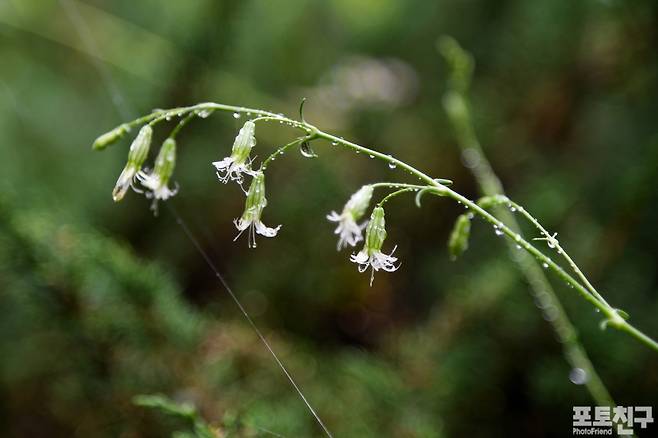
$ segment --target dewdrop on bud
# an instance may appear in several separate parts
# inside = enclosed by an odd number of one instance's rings
[[[137,136],[133,141],[130,147],[127,162],[117,181],[112,194],[113,199],[116,203],[122,200],[126,192],[132,185],[136,176],[147,157],[150,146],[153,131],[151,125],[145,125],[140,130]]]
[[[123,138],[131,129],[128,124],[123,124],[110,131],[103,134],[96,139],[93,144],[92,147],[93,150],[101,150]]]
[[[469,215],[463,214],[457,218],[449,238],[448,246],[452,261],[454,260],[462,254],[468,247],[468,242],[470,234],[471,222]]]
[[[397,258],[392,256],[396,246],[390,254],[383,254],[381,249],[387,235],[385,228],[385,215],[383,207],[377,206],[373,210],[368,224],[366,228],[366,235],[363,249],[357,254],[352,254],[350,260],[358,265],[359,272],[363,272],[369,267],[372,269],[371,274],[370,285],[372,286],[375,271],[382,269],[388,272],[392,272],[400,267],[395,265]]]
[[[176,154],[176,141],[172,138],[167,138],[162,145],[156,158],[154,167],[152,171],[147,170],[138,172],[137,177],[146,190],[145,196],[150,199],[154,199],[151,208],[157,215],[157,204],[160,199],[164,201],[177,194],[178,187],[169,188],[168,184],[175,168]]]
[[[234,220],[234,223],[239,232],[234,240],[237,240],[244,231],[248,229],[248,247],[256,247],[256,233],[268,237],[274,237],[282,226],[280,225],[275,228],[271,228],[264,225],[261,220],[263,210],[267,204],[267,200],[265,196],[265,174],[261,171],[257,171],[254,176],[246,195],[245,209],[242,215],[239,219]]]
[[[248,120],[240,130],[234,141],[232,148],[231,155],[219,161],[213,162],[212,165],[216,168],[218,177],[221,182],[226,183],[230,180],[234,180],[241,184],[243,179],[242,173],[245,173],[249,175],[253,175],[249,158],[251,150],[256,144],[255,131],[255,123]]]
[[[357,192],[353,194],[345,205],[340,215],[333,210],[326,218],[330,221],[339,223],[334,233],[339,235],[337,247],[338,251],[347,245],[354,246],[362,239],[362,230],[365,225],[360,225],[356,222],[361,219],[365,213],[370,203],[373,192],[373,185],[363,185]]]

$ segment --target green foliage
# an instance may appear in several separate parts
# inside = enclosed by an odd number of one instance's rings
[[[0,164],[0,358],[0,428],[5,436],[167,436],[182,423],[131,405],[135,394],[166,393],[172,400],[193,403],[207,423],[238,436],[317,436],[320,431],[166,211],[154,220],[143,197],[129,196],[117,207],[110,192],[127,157],[128,136],[99,155],[88,148],[98,133],[157,106],[174,107],[208,99],[259,106],[294,115],[306,95],[305,120],[453,181],[473,200],[480,193],[464,164],[473,165],[472,156],[461,156],[441,99],[454,82],[433,44],[440,35],[453,35],[478,63],[469,87],[470,117],[486,154],[509,193],[554,232],[612,306],[622,306],[647,333],[658,334],[656,288],[658,150],[655,125],[658,97],[655,1],[407,1],[175,2],[118,0],[113,2],[20,0],[0,3]],[[334,226],[322,220],[362,184],[389,179],[395,171],[315,143],[318,160],[275,160],[268,166],[268,218],[284,225],[275,241],[265,239],[254,252],[244,242],[235,244],[232,220],[241,214],[245,195],[236,187],[219,186],[209,163],[230,154],[231,140],[246,120],[227,116],[200,123],[176,137],[180,152],[173,181],[183,189],[173,200],[336,436],[562,436],[570,429],[572,404],[593,404],[585,388],[570,383],[562,349],[535,304],[542,306],[541,295],[533,297],[491,227],[473,221],[470,250],[452,264],[443,248],[454,221],[465,209],[428,195],[419,210],[396,198],[386,204],[387,231],[403,264],[394,275],[380,275],[371,289],[346,258],[350,253],[332,254]],[[618,404],[655,404],[658,362],[652,353],[611,330],[599,331],[601,317],[559,280],[552,282],[581,340]],[[259,129],[258,158],[289,142],[289,133],[275,126]],[[75,4],[94,41],[88,43],[61,4]],[[168,130],[162,130],[152,140],[160,144]]]

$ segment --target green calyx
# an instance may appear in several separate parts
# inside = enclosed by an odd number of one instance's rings
[[[140,130],[137,136],[131,144],[128,156],[127,167],[132,166],[139,170],[147,158],[152,138],[153,130],[150,125],[145,125]]]
[[[265,197],[265,176],[263,172],[259,171],[254,176],[247,193],[245,204],[245,209],[242,218],[244,221],[251,220],[255,221],[259,219],[265,206],[267,205],[267,201]]]
[[[256,145],[255,130],[255,123],[248,120],[240,130],[234,141],[231,156],[237,164],[242,164],[246,162],[250,154],[252,148]]]
[[[369,254],[375,251],[380,251],[387,235],[385,228],[385,213],[383,207],[378,206],[373,209],[370,220],[366,228],[365,247]]]
[[[163,143],[156,158],[153,172],[159,179],[162,185],[166,185],[173,173],[176,159],[176,141],[172,138],[167,138]]]

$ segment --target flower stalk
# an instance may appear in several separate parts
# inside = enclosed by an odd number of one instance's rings
[[[256,116],[259,122],[276,122],[299,131],[312,140],[321,139],[328,142],[377,159],[412,176],[421,182],[420,186],[429,193],[449,198],[461,204],[474,214],[497,228],[503,234],[509,238],[569,285],[588,302],[601,311],[607,321],[607,325],[628,334],[658,352],[658,343],[635,328],[620,316],[617,310],[597,299],[587,288],[529,242],[496,217],[469,199],[444,184],[442,180],[435,179],[411,165],[396,158],[323,131],[308,122],[295,120],[281,115],[262,110],[215,103],[203,103],[191,106],[158,111],[126,123],[125,126],[131,127],[146,123],[153,125],[172,117],[182,117],[192,112],[207,111],[219,111]],[[248,228],[250,229],[250,246],[255,246],[255,233],[261,234],[267,237],[275,236],[280,227],[274,228],[265,227],[259,219],[266,202],[264,196],[264,173],[256,172],[248,193],[244,214],[235,223],[241,233]],[[262,184],[262,200],[258,201],[255,189]],[[249,201],[249,192],[253,195]]]

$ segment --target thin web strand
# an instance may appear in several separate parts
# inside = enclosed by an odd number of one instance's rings
[[[327,436],[332,438],[332,435],[319,416],[306,398],[298,385],[271,346],[241,303],[213,262],[194,236],[183,219],[171,204],[171,202],[167,202],[166,205],[176,222],[180,227],[201,256],[230,296],[258,337],[265,346],[283,373]]]

